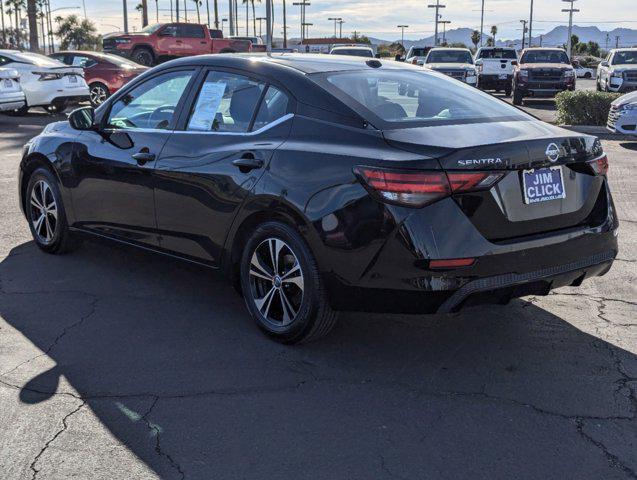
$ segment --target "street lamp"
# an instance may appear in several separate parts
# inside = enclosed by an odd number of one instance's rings
[[[409,25],[399,25],[396,27],[401,29],[401,45],[403,48],[404,50],[404,32],[405,28],[409,28]]]
[[[436,0],[436,4],[432,4],[428,5],[428,8],[435,8],[435,33],[434,46],[438,46],[438,26],[440,14],[439,13],[439,9],[442,8],[446,8],[446,6],[439,3],[440,0]]]
[[[573,3],[577,0],[561,0],[571,4],[569,9],[562,9],[562,12],[569,12],[568,38],[567,49],[569,60],[571,59],[572,53],[572,27],[573,13],[579,12],[579,9],[573,9]]]
[[[259,21],[259,36],[262,37],[262,23],[263,21],[267,21],[267,18],[265,17],[257,17],[256,20]]]
[[[300,17],[301,21],[301,43],[305,38],[305,13],[306,7],[311,5],[311,3],[306,0],[304,0],[300,2],[293,2],[294,7],[295,6],[300,6],[301,8],[301,13]]]
[[[443,45],[446,44],[446,24],[450,24],[452,22],[448,20],[440,20],[439,23],[441,23],[443,26]]]
[[[330,21],[334,21],[334,36],[336,39],[337,35],[337,24],[339,21],[343,21],[341,17],[331,17],[327,19]]]
[[[227,21],[228,23],[228,18],[222,18],[221,21],[221,27],[222,33],[223,35],[224,29],[224,25]]]

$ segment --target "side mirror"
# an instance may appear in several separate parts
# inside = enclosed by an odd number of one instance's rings
[[[607,61],[603,61],[599,64],[603,67],[607,67],[609,66],[609,62]]]
[[[478,66],[483,65],[483,61],[481,59],[477,59],[475,62],[475,65]]]
[[[511,63],[512,66],[516,66],[518,65],[518,61],[516,60],[512,60]]]
[[[70,124],[73,129],[81,131],[92,130],[95,125],[95,113],[93,107],[83,107],[73,111],[69,114],[68,119]]]

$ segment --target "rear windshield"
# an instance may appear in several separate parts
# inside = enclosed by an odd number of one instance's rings
[[[427,57],[426,63],[467,63],[472,64],[473,60],[470,52],[462,50],[432,50]]]
[[[331,54],[340,55],[346,55],[364,57],[374,57],[372,50],[362,49],[344,49],[338,48],[340,49],[335,49],[331,51]]]
[[[427,53],[428,49],[426,48],[412,48],[410,52],[410,56],[414,56],[425,57]]]
[[[490,59],[488,58],[499,59],[517,59],[515,50],[505,49],[487,49],[480,51],[477,58]]]
[[[336,72],[312,75],[316,81],[362,116],[379,128],[409,128],[419,126],[488,122],[512,120],[529,120],[527,116],[506,103],[465,84],[432,72],[414,71],[410,69],[382,70],[370,70],[361,71]]]
[[[521,58],[521,63],[541,63],[570,64],[568,57],[565,51],[559,50],[531,50],[524,53]]]
[[[40,54],[28,52],[12,52],[12,54],[16,59],[19,62],[30,64],[37,66],[44,67],[59,67],[66,66],[58,60]]]
[[[615,53],[613,57],[612,64],[616,65],[619,64],[637,64],[637,51],[620,51]]]

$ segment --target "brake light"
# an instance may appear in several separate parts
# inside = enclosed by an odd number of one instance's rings
[[[431,260],[429,263],[429,267],[432,269],[446,269],[464,267],[473,265],[475,262],[475,258],[461,258],[457,259]]]
[[[44,72],[39,72],[36,71],[32,72],[34,75],[38,75],[40,78],[37,80],[42,81],[46,81],[57,80],[61,79],[63,75],[58,73]]]
[[[411,207],[421,207],[456,193],[461,193],[489,188],[502,178],[504,172],[455,172],[404,170],[386,169],[371,167],[356,167],[354,171],[358,177],[371,193],[388,203]]]
[[[609,167],[607,155],[605,154],[587,163],[591,166],[596,175],[606,175],[608,171]]]

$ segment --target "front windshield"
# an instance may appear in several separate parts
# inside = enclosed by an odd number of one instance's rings
[[[152,24],[154,25],[149,25],[140,30],[142,31],[140,32],[151,34],[155,32],[164,25],[162,24]]]
[[[614,54],[612,62],[613,65],[624,64],[630,64],[634,65],[637,64],[637,51],[619,51]]]
[[[489,59],[516,59],[516,54],[515,50],[509,49],[483,49],[478,53],[478,58]]]
[[[335,72],[327,74],[316,74],[312,76],[329,91],[373,124],[378,124],[374,117],[391,124],[388,128],[423,126],[446,124],[488,122],[510,120],[524,120],[529,118],[510,105],[463,83],[429,72],[395,69],[397,70],[373,70],[341,72]]]
[[[373,52],[367,49],[352,49],[338,48],[340,49],[335,49],[330,53],[337,55],[345,55],[363,57],[374,57]]]
[[[521,63],[544,63],[565,64],[569,65],[570,63],[566,52],[562,50],[528,50],[522,56]]]
[[[425,57],[427,53],[427,49],[425,48],[412,48],[410,52],[410,56]]]
[[[432,50],[427,57],[426,63],[464,63],[473,64],[473,60],[470,52],[463,50]]]
[[[15,53],[12,53],[13,55],[19,62],[26,63],[42,67],[60,67],[65,66],[62,62],[46,56],[40,54],[28,52],[19,52]]]

